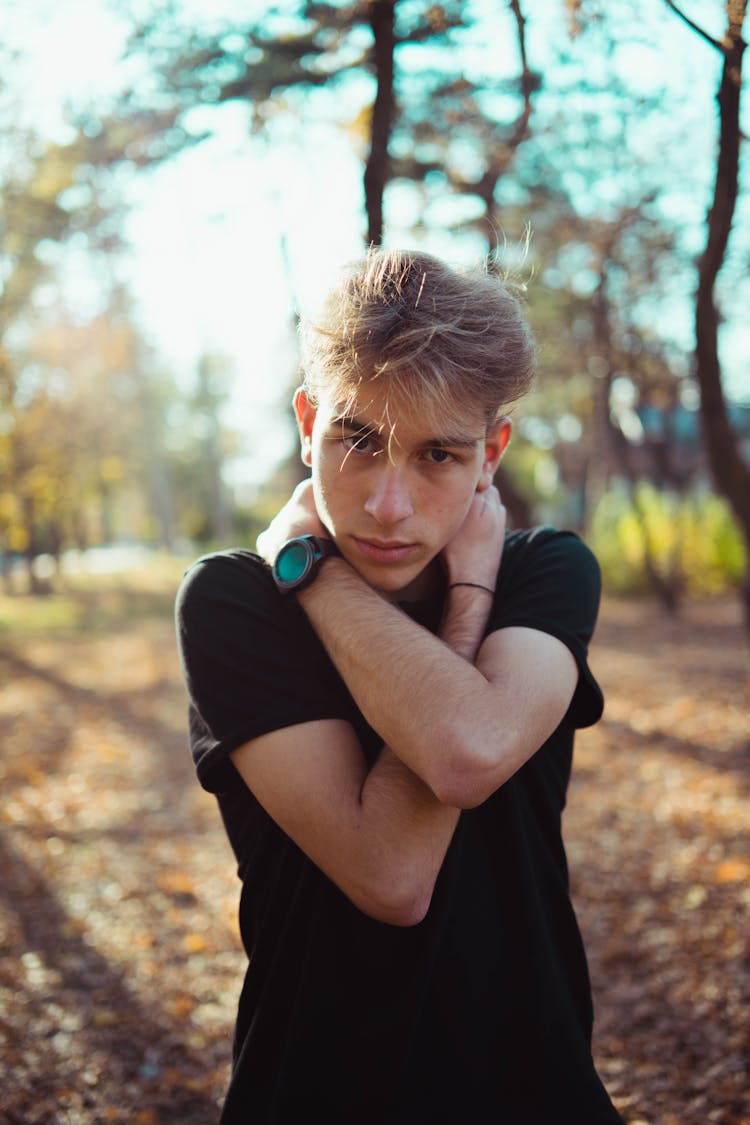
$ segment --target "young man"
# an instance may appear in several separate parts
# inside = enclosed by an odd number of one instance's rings
[[[603,702],[585,656],[598,608],[599,568],[579,538],[545,528],[505,535],[505,512],[492,480],[511,432],[503,411],[530,383],[534,352],[517,302],[506,285],[488,274],[463,276],[426,254],[376,251],[350,269],[317,320],[303,329],[304,386],[294,396],[303,460],[312,472],[258,541],[260,556],[238,549],[202,559],[188,572],[178,599],[178,632],[190,701],[191,742],[200,781],[216,794],[243,882],[239,921],[249,963],[239,1006],[232,1078],[221,1119],[224,1125],[295,1125],[312,1117],[333,1125],[605,1125],[621,1121],[595,1072],[590,1054],[591,1000],[585,958],[569,895],[560,824],[571,763],[574,729],[597,721]]]

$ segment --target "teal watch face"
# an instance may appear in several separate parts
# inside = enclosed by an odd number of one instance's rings
[[[338,552],[333,542],[327,539],[320,539],[313,535],[307,535],[290,540],[280,548],[272,568],[272,574],[278,588],[283,594],[298,589],[312,581],[319,565],[323,559]]]
[[[278,579],[284,583],[291,583],[296,582],[304,576],[311,560],[311,552],[309,547],[302,542],[294,541],[281,551],[276,561],[275,569]]]

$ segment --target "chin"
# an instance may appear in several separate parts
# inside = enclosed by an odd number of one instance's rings
[[[392,574],[387,582],[380,581],[377,588],[390,600],[416,600],[426,597],[435,590],[438,582],[438,574],[436,568],[429,564],[414,573],[406,575],[402,574]]]
[[[413,577],[405,576],[381,571],[373,573],[365,573],[360,570],[359,572],[364,581],[374,589],[384,593],[396,594],[401,590],[411,584]]]

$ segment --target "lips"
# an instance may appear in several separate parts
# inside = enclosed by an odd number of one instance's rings
[[[372,561],[384,563],[397,563],[407,560],[417,549],[417,544],[398,541],[385,541],[369,540],[353,537],[354,541],[359,552]]]

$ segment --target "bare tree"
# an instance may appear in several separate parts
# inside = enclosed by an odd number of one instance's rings
[[[701,417],[708,458],[717,488],[730,504],[745,539],[748,559],[743,586],[743,596],[747,628],[750,633],[750,467],[743,459],[738,438],[730,422],[722,384],[718,342],[719,312],[715,295],[716,281],[724,260],[738,196],[741,139],[740,110],[743,53],[746,46],[742,33],[748,0],[727,0],[727,31],[719,42],[686,16],[671,0],[665,0],[669,8],[724,57],[718,95],[720,124],[718,154],[713,199],[708,213],[706,246],[698,262],[698,280],[695,310],[695,369],[701,395]]]
[[[381,244],[383,239],[383,199],[385,187],[390,177],[390,165],[388,149],[395,111],[394,81],[395,19],[395,0],[375,0],[369,6],[368,21],[372,30],[374,42],[373,53],[376,82],[376,93],[372,113],[370,150],[364,173],[365,202],[367,217],[367,241],[371,244]]]

